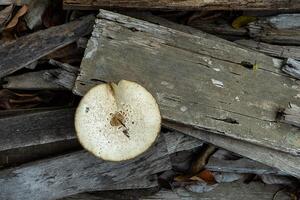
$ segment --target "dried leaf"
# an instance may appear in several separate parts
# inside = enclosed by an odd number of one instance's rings
[[[232,23],[232,27],[236,29],[238,29],[247,25],[251,22],[252,22],[256,21],[256,17],[250,16],[240,16],[236,18]]]
[[[2,10],[0,12],[0,27],[4,27],[11,17],[13,10],[14,7],[13,4],[9,6],[8,6]]]
[[[28,7],[27,5],[23,5],[17,12],[16,14],[11,20],[5,28],[5,29],[9,29],[15,27],[17,24],[19,20],[19,18],[26,14],[27,10],[28,12]]]
[[[192,180],[198,180],[199,182],[199,178],[200,179],[204,181],[208,184],[212,184],[216,183],[216,181],[213,173],[208,170],[206,170],[206,169],[202,171],[198,174],[190,178]]]

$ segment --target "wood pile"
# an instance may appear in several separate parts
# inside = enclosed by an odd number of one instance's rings
[[[265,0],[257,1],[240,0],[232,2],[227,0],[193,1],[128,1],[108,0],[104,1],[72,0],[53,1],[24,0],[18,1],[0,0],[0,137],[0,199],[10,200],[27,199],[33,200],[48,199],[196,199],[241,199],[300,199],[300,46],[300,1]],[[106,83],[117,83],[121,80],[134,81],[148,90],[157,101],[162,119],[162,126],[159,136],[150,149],[133,159],[117,162],[107,161],[96,157],[82,147],[77,137],[74,125],[75,111],[82,97],[94,86]]]

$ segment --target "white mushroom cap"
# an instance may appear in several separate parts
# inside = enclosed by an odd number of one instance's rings
[[[145,88],[134,82],[122,80],[117,85],[113,83],[109,84],[101,84],[90,89],[82,99],[76,111],[75,118],[75,127],[78,138],[83,147],[95,155],[105,160],[116,161],[120,161],[133,158],[141,154],[149,148],[155,141],[160,131],[161,123],[161,117],[159,108],[154,98]]]

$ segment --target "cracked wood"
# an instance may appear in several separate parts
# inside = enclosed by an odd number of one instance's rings
[[[170,169],[171,166],[166,146],[163,137],[160,137],[156,143],[152,148],[142,155],[134,159],[121,162],[107,162],[95,157],[91,154],[85,151],[81,151],[27,164],[19,167],[0,171],[0,199],[13,200],[25,199],[40,200],[56,199],[75,194],[89,191],[106,190],[113,188],[125,189],[127,181],[138,179],[153,174]]]
[[[296,155],[300,154],[300,136],[297,128],[275,121],[278,109],[285,107],[291,100],[300,105],[300,99],[296,97],[300,92],[299,82],[280,71],[281,60],[277,59],[232,45],[218,41],[189,34],[140,20],[107,11],[101,10],[99,15],[91,38],[88,43],[84,58],[81,64],[81,70],[75,85],[74,92],[82,96],[89,88],[104,81],[111,82],[117,82],[122,79],[135,81],[147,88],[158,101],[163,119],[191,126],[203,130],[274,149]],[[256,64],[259,68],[255,70],[245,67],[245,63],[249,66]]]

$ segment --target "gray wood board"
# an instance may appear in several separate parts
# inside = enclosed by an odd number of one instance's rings
[[[4,88],[10,89],[31,90],[42,90],[44,89],[61,90],[65,88],[59,85],[54,82],[45,80],[43,77],[46,72],[49,73],[56,73],[57,71],[56,69],[52,69],[50,70],[43,70],[39,71],[29,72],[23,74],[5,77],[4,80],[6,83],[1,86]]]
[[[114,82],[124,79],[135,81],[141,84],[149,90],[158,101],[162,115],[164,119],[184,124],[214,133],[227,136],[296,155],[299,154],[300,140],[299,129],[285,124],[276,122],[275,118],[279,109],[286,106],[292,99],[296,104],[300,104],[300,100],[297,96],[300,92],[299,82],[280,71],[281,61],[268,56],[207,38],[203,38],[140,20],[107,11],[101,10],[94,29],[93,34],[88,44],[81,66],[81,71],[78,77],[73,91],[77,94],[84,95],[87,90],[103,81]],[[259,66],[258,70],[251,70],[243,66],[241,62],[248,62]]]
[[[300,47],[298,46],[290,46],[276,45],[260,42],[252,40],[238,40],[234,42],[236,43],[246,47],[266,54],[270,56],[281,58],[293,58],[299,60],[300,60]]]
[[[275,168],[279,169],[284,172],[295,177],[300,178],[300,168],[299,170],[300,162],[300,158],[292,155],[260,146],[234,139],[228,137],[199,130],[173,123],[169,123],[165,122],[168,127],[174,129],[183,133],[197,138],[225,149],[256,161]]]
[[[255,40],[264,42],[269,43],[285,45],[298,46],[300,45],[300,29],[277,29],[268,25],[269,24],[260,23],[258,20],[257,22],[253,22],[248,25],[247,28],[249,32],[250,37],[255,39]]]
[[[224,160],[211,157],[208,162],[205,166],[205,168],[211,171],[218,172],[239,173],[261,174],[272,174],[283,175],[287,175],[287,174],[277,169],[273,168],[252,160],[246,158],[242,158],[237,160]]]
[[[210,10],[234,10],[238,9],[247,10],[268,10],[272,9],[277,10],[296,9],[300,9],[300,4],[299,0],[295,0],[291,1],[287,0],[262,0],[258,1],[248,0],[237,0],[233,1],[229,0],[211,0],[207,1],[199,0],[181,1],[167,0],[160,0],[154,1],[142,0],[138,1],[126,0],[64,0],[63,5],[65,9],[74,9],[93,10],[101,8],[124,8],[147,9],[155,9],[190,10],[195,10],[199,9]]]
[[[83,192],[99,190],[109,190],[114,185],[123,183],[127,181],[143,177],[170,169],[171,166],[166,146],[163,137],[160,137],[154,146],[144,154],[132,160],[120,162],[110,162],[102,160],[85,151],[81,151],[25,165],[15,168],[0,171],[0,198],[8,200],[29,199],[35,200],[40,199],[44,200],[49,199],[55,199],[60,198],[74,194]]]
[[[238,200],[236,199],[251,200],[255,199],[264,200],[270,200],[277,191],[282,187],[278,185],[268,185],[258,182],[251,182],[250,184],[246,184],[240,181],[236,182],[219,184],[216,188],[211,191],[203,193],[198,193],[190,192],[182,188],[178,188],[173,191],[164,189],[160,191],[154,195],[140,198],[142,200],[162,199],[171,200]],[[288,200],[290,199],[289,195],[283,192],[279,192],[277,198],[281,200]]]
[[[75,41],[81,37],[90,33],[92,29],[93,22],[94,16],[87,16],[80,20],[74,21],[58,26],[56,26],[27,35],[19,38],[13,42],[6,45],[0,45],[0,78],[8,75],[26,66],[44,56]]]
[[[74,133],[74,127],[73,123],[74,119],[74,109],[59,109],[57,110],[45,111],[41,112],[27,113],[20,115],[6,117],[0,118],[0,135],[2,139],[0,141],[0,151],[24,147],[37,145],[61,141],[75,139],[76,137]]]
[[[108,191],[96,193],[85,193],[71,196],[63,199],[64,200],[107,200],[122,199],[126,200],[130,199],[149,200],[208,200],[238,200],[236,199],[251,200],[255,199],[264,200],[271,200],[274,194],[279,190],[280,190],[281,186],[277,185],[268,185],[258,182],[252,182],[249,184],[242,183],[240,180],[236,182],[219,184],[215,189],[209,192],[199,194],[187,191],[183,188],[178,188],[173,190],[162,189],[156,193],[151,195],[146,195],[147,191],[143,192],[135,190],[137,192],[132,191],[120,194],[114,191]],[[289,200],[290,198],[288,194],[284,192],[279,192],[276,199],[285,200]],[[136,193],[138,195],[131,195]]]

